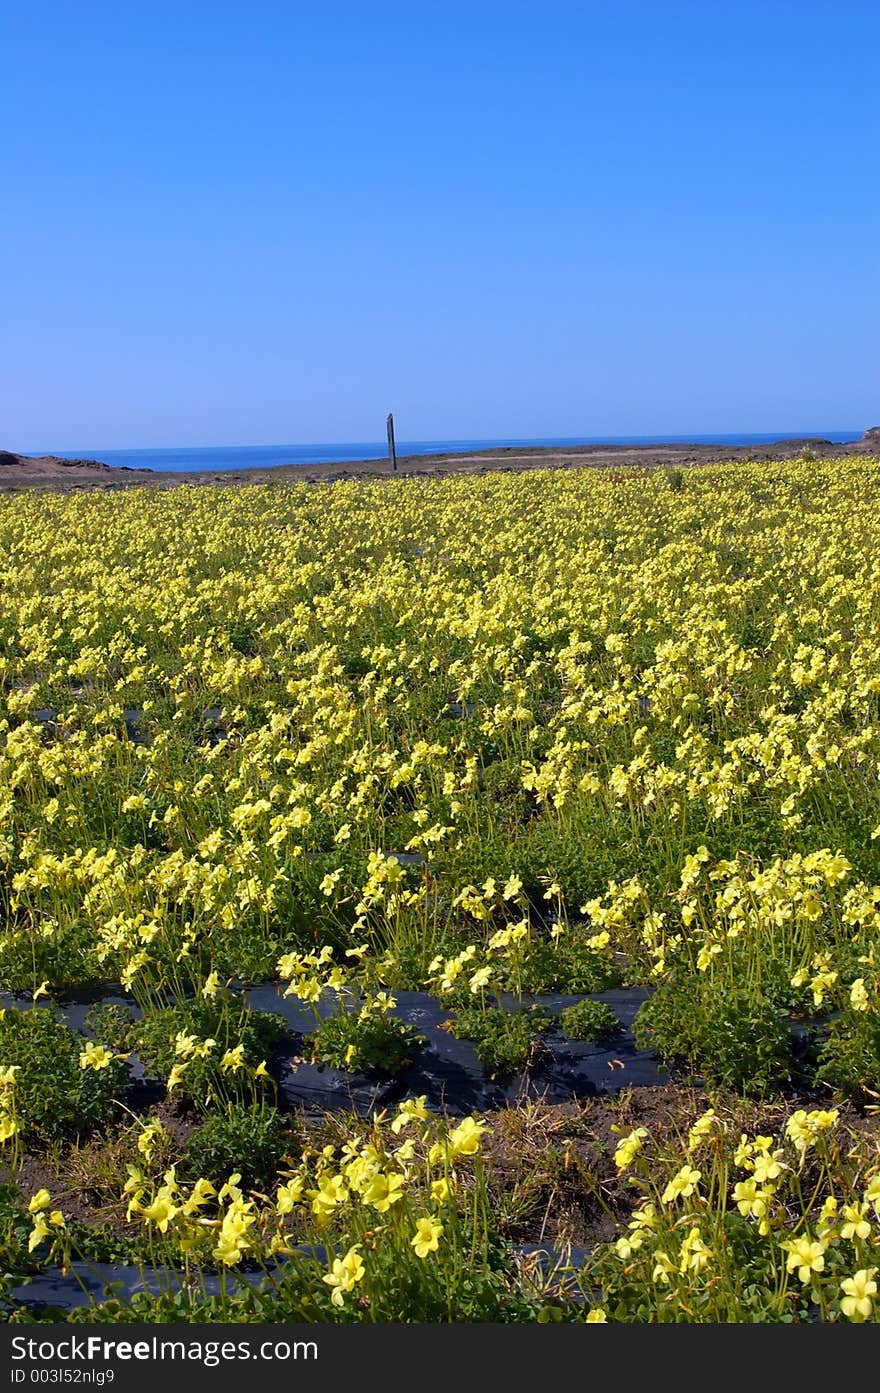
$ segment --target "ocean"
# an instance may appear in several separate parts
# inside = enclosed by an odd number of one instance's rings
[[[171,447],[157,449],[63,450],[37,450],[20,452],[35,455],[51,454],[64,458],[90,458],[118,467],[146,468],[161,472],[227,471],[254,468],[263,469],[280,465],[312,465],[388,457],[386,441],[336,443],[235,446]],[[788,431],[755,434],[577,437],[559,438],[397,441],[397,456],[445,453],[469,453],[477,450],[510,447],[565,447],[575,445],[705,444],[731,446],[758,445],[785,438],[825,438],[842,444],[861,439],[862,431]]]

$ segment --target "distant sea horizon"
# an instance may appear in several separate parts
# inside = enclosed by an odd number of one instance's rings
[[[20,453],[94,459],[114,467],[149,469],[159,472],[190,472],[264,469],[284,465],[342,464],[359,460],[388,458],[386,441],[301,444],[176,447],[95,450],[35,450]],[[676,435],[600,436],[397,441],[396,455],[464,454],[479,450],[507,448],[569,447],[579,445],[617,445],[624,446],[678,444],[733,446],[763,445],[786,439],[824,438],[840,444],[856,442],[865,433],[860,430],[783,430],[774,432]]]

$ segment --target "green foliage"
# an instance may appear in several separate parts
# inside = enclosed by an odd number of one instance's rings
[[[665,471],[666,482],[670,491],[674,493],[680,493],[684,491],[685,485],[685,480],[684,471],[679,467],[673,467]]]
[[[645,871],[645,847],[642,832],[635,836],[627,823],[600,815],[594,804],[575,798],[570,816],[563,822],[559,822],[544,810],[518,834],[516,865],[527,886],[533,886],[540,899],[547,874],[551,873],[560,886],[567,905],[576,907],[595,896],[603,894],[612,878],[620,880]],[[509,854],[505,864],[511,864]]]
[[[274,1107],[246,1105],[232,1102],[225,1109],[214,1112],[188,1139],[182,1150],[177,1170],[181,1179],[194,1180],[204,1176],[218,1187],[234,1172],[239,1172],[241,1185],[246,1189],[270,1187],[280,1164],[292,1145],[292,1133],[288,1122]]]
[[[510,1012],[500,1007],[471,1007],[458,1009],[452,1028],[456,1038],[470,1040],[475,1046],[482,1063],[492,1076],[509,1074],[528,1067],[533,1058],[541,1035],[548,1027],[551,1019],[546,1011],[534,1008]]]
[[[334,1307],[328,1287],[322,1283],[323,1268],[315,1261],[286,1262],[282,1275],[258,1286],[229,1277],[224,1295],[210,1298],[188,1288],[156,1294],[136,1291],[128,1303],[113,1299],[72,1311],[66,1319],[76,1324],[215,1324],[219,1323],[314,1324],[350,1324],[365,1320],[392,1324],[469,1323],[507,1324],[539,1321],[546,1303],[521,1286],[514,1260],[504,1244],[495,1238],[481,1254],[479,1264],[463,1264],[451,1273],[449,1266],[421,1262],[396,1244],[386,1252],[380,1245],[371,1254],[370,1280],[359,1292],[359,1302]],[[578,1309],[551,1304],[553,1319],[578,1319]]]
[[[580,1280],[601,1290],[601,1300],[610,1323],[664,1323],[688,1320],[694,1323],[764,1323],[783,1320],[777,1282],[767,1264],[767,1242],[760,1237],[756,1225],[744,1219],[733,1208],[718,1221],[718,1243],[726,1254],[728,1265],[724,1280],[706,1284],[707,1290],[700,1290],[694,1282],[688,1293],[688,1315],[682,1312],[679,1303],[671,1299],[663,1286],[645,1281],[645,1265],[622,1261],[613,1243],[602,1244],[592,1252]],[[678,1246],[673,1233],[662,1247],[673,1249]]]
[[[90,949],[90,932],[86,922],[70,924],[62,935],[50,937],[34,934],[31,928],[17,924],[15,915],[10,914],[3,926],[3,935],[0,941],[0,988],[15,992],[32,990],[39,981],[50,980],[55,988],[71,987],[76,988],[97,985],[105,975]],[[8,902],[9,890],[5,891],[0,878],[0,896]],[[58,936],[63,942],[63,951],[59,953]]]
[[[16,1115],[25,1136],[35,1142],[70,1140],[86,1135],[96,1126],[112,1117],[128,1078],[128,1066],[124,1059],[114,1058],[103,1068],[80,1067],[80,1056],[87,1043],[83,1037],[68,1027],[52,1007],[35,1007],[26,1011],[7,1008],[0,1016],[0,1064],[16,1067],[14,1094]]]
[[[127,1264],[136,1263],[149,1258],[149,1240],[144,1233],[133,1234],[121,1233],[114,1225],[68,1220],[66,1224],[66,1236],[79,1261],[93,1263]]]
[[[84,1018],[84,1025],[99,1043],[115,1051],[124,1052],[132,1047],[133,1030],[136,1020],[135,1014],[126,1007],[110,1003],[101,1003],[91,1008]]]
[[[830,1086],[840,1095],[862,1103],[875,1098],[880,1090],[880,1019],[874,1011],[859,1012],[847,1008],[831,1023],[827,1038],[820,1048],[817,1081]]]
[[[533,994],[556,991],[574,994],[599,992],[620,984],[621,972],[617,963],[607,955],[590,949],[582,938],[573,932],[562,935],[556,944],[543,939],[535,939],[530,942],[513,973],[509,960],[499,963],[498,976],[503,986]]]
[[[283,1017],[271,1012],[253,1011],[244,1004],[222,999],[214,1000],[195,999],[149,1012],[132,1030],[131,1039],[154,1078],[167,1079],[175,1065],[181,1066],[179,1089],[182,1096],[204,1102],[211,1094],[225,1100],[237,1094],[252,1096],[255,1090],[271,1084],[271,1080],[254,1077],[256,1069],[267,1060],[288,1029]],[[241,1046],[240,1066],[223,1066],[223,1055]],[[194,1050],[181,1042],[183,1036],[196,1037]]]
[[[605,1003],[587,999],[566,1008],[561,1012],[560,1021],[564,1032],[569,1038],[577,1040],[600,1041],[621,1030],[621,1024],[613,1010]]]
[[[309,1039],[306,1046],[313,1061],[338,1069],[367,1073],[377,1071],[394,1074],[411,1061],[414,1050],[425,1041],[417,1030],[397,1017],[384,1014],[368,1014],[362,1018],[359,1013],[346,1012],[324,1019]]]
[[[31,1226],[21,1193],[15,1184],[0,1184],[0,1303],[16,1279],[16,1274],[22,1271],[29,1263],[27,1244]]]
[[[720,1085],[753,1097],[762,1097],[791,1080],[794,1066],[789,1025],[783,1011],[761,995],[739,988],[712,988],[703,993],[701,984],[686,979],[663,984],[639,1010],[634,1026],[637,1047],[655,1049],[667,1063],[681,1065],[692,1074],[698,1074],[708,1086]]]

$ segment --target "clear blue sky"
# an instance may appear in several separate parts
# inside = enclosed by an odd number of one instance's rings
[[[10,3],[0,8],[0,447],[23,450],[380,439],[391,408],[402,438],[528,437],[869,427],[880,422],[880,103],[877,96],[880,5],[874,0],[584,2],[492,0],[286,0],[45,0]]]

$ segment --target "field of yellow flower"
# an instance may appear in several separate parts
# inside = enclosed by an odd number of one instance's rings
[[[232,1320],[876,1320],[880,1255],[880,841],[880,462],[852,459],[702,467],[672,478],[660,471],[564,472],[0,498],[0,1137],[6,1161],[0,1204],[5,1319],[21,1317],[20,1283],[43,1266],[104,1260],[141,1265],[170,1276],[163,1295],[82,1307],[69,1318]],[[622,1028],[608,1004],[617,988],[640,992],[632,1046],[700,1095],[691,1117],[666,1133],[620,1126],[593,1164],[590,1183],[615,1230],[569,1270],[532,1267],[513,1249],[487,1148],[494,1122],[450,1090],[447,1110],[404,1086],[425,1038],[399,1008],[401,993],[434,997],[489,1079],[527,1077],[557,1037],[598,1042]],[[392,1085],[333,1141],[284,1100],[278,1066],[294,1008],[313,1020],[297,1047],[318,1072]],[[274,982],[278,1010],[257,1009],[251,989]]]

